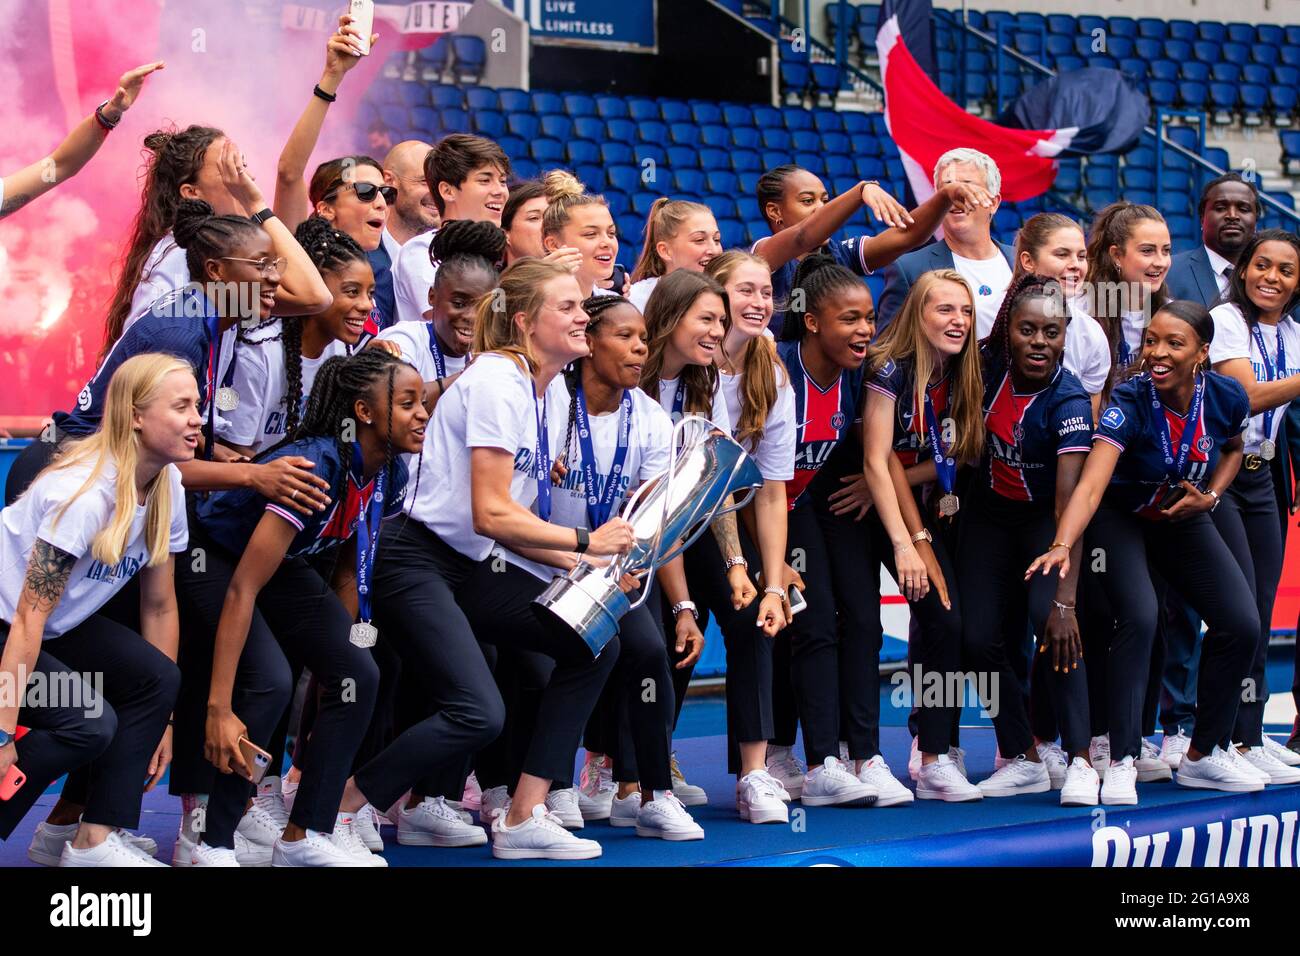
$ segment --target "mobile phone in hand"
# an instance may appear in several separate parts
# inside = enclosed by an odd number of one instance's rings
[[[352,25],[360,35],[357,41],[362,55],[370,55],[370,39],[373,33],[374,5],[373,0],[350,0],[349,14],[354,18]]]

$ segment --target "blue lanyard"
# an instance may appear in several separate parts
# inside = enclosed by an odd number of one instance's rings
[[[1177,484],[1185,479],[1185,468],[1200,417],[1205,389],[1205,379],[1201,375],[1196,383],[1176,456],[1173,451],[1167,419],[1164,408],[1158,396],[1152,379],[1148,375],[1147,382],[1156,424],[1156,432],[1159,439],[1167,473],[1171,482]]]
[[[675,425],[683,416],[685,393],[685,383],[680,377],[676,386],[672,409],[672,420]]]
[[[428,333],[430,351],[432,355],[436,370],[438,379],[446,378],[445,360],[435,334],[433,322],[429,322],[427,327]]]
[[[382,466],[374,480],[374,489],[368,506],[359,512],[356,525],[357,543],[356,547],[358,610],[360,621],[370,623],[372,602],[371,582],[384,508],[387,468]],[[362,486],[363,457],[359,443],[353,441],[351,471],[359,492]]]
[[[1273,381],[1286,375],[1285,367],[1284,341],[1280,326],[1276,327],[1277,343],[1277,356],[1275,365],[1270,361],[1262,334],[1258,327],[1258,323],[1251,326],[1251,331],[1260,354],[1265,371],[1265,381]],[[1272,425],[1277,408],[1269,408],[1263,414],[1264,440],[1272,440]]]
[[[1123,333],[1123,330],[1121,326],[1118,347],[1119,355],[1119,359],[1121,367],[1127,367],[1131,362],[1131,352]]]
[[[537,413],[537,428],[534,461],[538,493],[537,512],[542,521],[549,521],[551,510],[551,482],[550,477],[551,463],[549,455],[549,441],[546,408],[546,398],[544,394],[540,405],[534,400],[535,409]]]
[[[632,400],[630,391],[625,389],[622,395],[617,447],[615,451],[610,470],[601,493],[597,495],[596,457],[593,448],[591,432],[584,393],[580,383],[575,391],[574,404],[575,417],[582,458],[583,479],[586,496],[588,524],[590,529],[595,530],[606,522],[619,495],[623,468],[628,453],[632,415]]]
[[[936,475],[945,494],[951,494],[955,483],[956,465],[954,458],[945,454],[940,438],[937,417],[927,385],[925,392],[925,416],[928,439],[936,466]]]

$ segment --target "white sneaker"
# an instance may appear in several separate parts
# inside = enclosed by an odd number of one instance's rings
[[[1244,760],[1267,776],[1266,783],[1276,785],[1286,785],[1300,783],[1300,767],[1293,767],[1285,765],[1275,758],[1264,746],[1249,748],[1242,756]]]
[[[1066,754],[1060,746],[1054,742],[1040,742],[1035,745],[1041,761],[1047,770],[1051,788],[1057,791],[1063,787],[1068,770],[1069,761]]]
[[[612,799],[609,824],[614,827],[635,827],[641,803],[641,795],[639,791],[635,791],[626,797],[621,798],[616,796]]]
[[[1012,762],[1012,758],[1005,758],[999,748],[995,748],[995,753],[994,768],[995,772],[1008,764]]]
[[[684,806],[699,806],[706,805],[708,801],[707,794],[703,789],[687,782],[680,768],[675,751],[671,754],[671,767],[672,791]]]
[[[1100,735],[1092,738],[1090,743],[1089,754],[1091,765],[1098,774],[1100,779],[1104,782],[1110,763],[1110,747],[1108,735]]]
[[[794,799],[799,798],[807,768],[802,759],[797,756],[792,747],[779,747],[768,744],[765,760],[766,768],[769,775],[780,784],[789,796]]]
[[[486,844],[488,839],[485,829],[468,822],[442,797],[427,797],[414,808],[399,810],[397,829],[397,840],[400,845],[411,846],[455,847],[480,846]]]
[[[1122,760],[1110,762],[1100,789],[1100,800],[1103,805],[1136,805],[1138,801],[1136,790],[1138,774],[1135,758],[1126,755]]]
[[[635,828],[638,837],[650,837],[673,841],[699,840],[704,838],[704,831],[693,819],[676,796],[670,791],[656,791],[654,798],[648,803],[642,803],[637,814]]]
[[[371,853],[383,853],[385,846],[379,828],[379,814],[373,806],[366,804],[355,815],[353,826],[357,836]]]
[[[511,804],[511,800],[507,787],[503,785],[483,791],[481,795],[481,807],[479,813],[480,823],[486,828],[491,827],[497,817],[507,812]]]
[[[458,814],[460,819],[467,824],[474,824],[474,819],[470,812],[465,808],[462,802],[451,800],[446,800],[446,805]]]
[[[363,865],[374,867],[388,867],[387,861],[382,855],[371,852],[356,831],[356,814],[341,811],[337,814],[335,826],[329,837],[333,843],[361,861]]]
[[[1264,789],[1264,782],[1241,767],[1239,763],[1220,747],[1216,745],[1211,753],[1204,755],[1198,760],[1192,760],[1188,754],[1184,756],[1176,776],[1176,782],[1185,787],[1217,790],[1229,792],[1254,792]]]
[[[789,817],[788,808],[780,795],[780,784],[765,770],[754,770],[737,781],[736,796],[736,805],[741,820],[759,824],[768,823],[788,823]]]
[[[253,843],[237,829],[234,835],[234,851],[238,864],[242,867],[256,868],[270,866],[272,862],[273,845]],[[192,865],[194,853],[201,844],[182,833],[178,837],[173,850],[171,867],[188,867]]]
[[[558,817],[566,829],[572,830],[581,829],[585,826],[584,818],[579,805],[576,788],[567,788],[560,790],[554,790],[549,792],[545,801],[547,811]]]
[[[600,844],[595,841],[574,836],[552,814],[548,814],[541,804],[533,807],[531,815],[524,822],[512,827],[506,825],[506,814],[500,814],[492,824],[493,846],[492,851],[494,858],[508,860],[531,859],[572,860],[597,858],[602,854]]]
[[[1002,797],[1047,792],[1051,790],[1051,782],[1046,766],[1040,762],[1033,762],[1021,755],[1006,762],[989,777],[979,782],[978,787],[985,797]]]
[[[1264,749],[1277,761],[1289,767],[1300,767],[1300,753],[1296,753],[1267,735],[1262,737]]]
[[[962,748],[958,746],[950,746],[948,753],[948,757],[956,766],[958,771],[962,777],[969,779],[967,768],[965,764],[965,759],[966,751]]]
[[[277,778],[275,790],[264,790],[265,780],[240,820],[237,829],[249,842],[270,848],[274,846],[275,841],[280,838],[289,819],[289,815],[285,809],[283,797],[280,793]]]
[[[240,867],[234,848],[214,847],[202,842],[192,852],[189,866],[195,867]]]
[[[1172,770],[1170,766],[1162,757],[1162,751],[1153,744],[1149,739],[1143,738],[1141,742],[1139,755],[1135,762],[1138,781],[1144,783],[1166,781],[1172,779]]]
[[[63,867],[97,868],[136,867],[166,867],[164,863],[144,854],[127,844],[114,830],[97,846],[84,849],[76,849],[70,841],[63,846],[58,866]]]
[[[1256,765],[1241,752],[1236,744],[1232,744],[1224,751],[1237,765],[1239,769],[1249,775],[1254,777],[1266,785],[1270,782],[1270,774]]]
[[[120,827],[115,830],[119,837],[127,846],[148,857],[154,857],[158,851],[158,846],[155,840],[145,835],[133,833],[133,832]]]
[[[876,787],[862,781],[854,774],[836,756],[827,756],[821,766],[815,767],[805,775],[800,799],[805,806],[866,806],[874,803],[878,795]]]
[[[608,756],[594,754],[587,752],[579,777],[578,796],[579,808],[584,820],[604,820],[609,819],[612,803],[616,788],[612,778],[612,759]]]
[[[897,779],[882,756],[877,754],[863,764],[857,775],[859,780],[876,788],[878,795],[874,805],[878,808],[909,804],[914,801],[914,794]]]
[[[467,777],[465,786],[460,803],[463,808],[468,811],[478,811],[481,806],[482,791],[475,773],[471,772]]]
[[[918,738],[913,737],[912,746],[909,756],[908,768],[909,776],[913,781],[918,781],[920,770],[923,764],[923,755],[919,749]],[[950,746],[947,755],[950,761],[956,765],[958,771],[963,778],[968,776],[964,760],[965,752],[963,748]]]
[[[931,763],[923,763],[918,774],[916,793],[917,799],[941,800],[945,802],[968,802],[982,799],[984,791],[971,783],[960,771],[958,764],[947,754],[941,754]]]
[[[33,862],[49,867],[59,867],[63,848],[74,838],[79,825],[75,823],[64,825],[54,825],[42,820],[35,830],[26,854]]]
[[[308,829],[304,838],[293,842],[286,842],[282,837],[276,841],[273,851],[272,866],[277,868],[296,867],[368,867],[372,865],[335,841],[331,835]]]
[[[1096,771],[1081,757],[1075,757],[1067,769],[1064,783],[1061,789],[1060,806],[1096,806],[1099,801],[1100,779]]]
[[[1173,771],[1178,769],[1191,741],[1180,726],[1176,734],[1172,735],[1167,734],[1163,737],[1160,750],[1160,757]]]

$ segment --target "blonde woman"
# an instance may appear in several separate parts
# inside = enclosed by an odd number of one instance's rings
[[[0,780],[18,771],[27,777],[11,798],[0,802],[0,835],[6,839],[50,782],[71,771],[62,801],[81,805],[80,824],[43,824],[33,844],[33,859],[51,866],[163,866],[135,847],[121,831],[139,825],[142,779],[150,790],[165,773],[171,757],[170,715],[180,682],[177,666],[178,620],[173,582],[173,555],[187,547],[187,526],[180,473],[174,465],[193,459],[202,428],[197,381],[188,363],[166,354],[141,354],[121,364],[108,385],[100,430],[70,445],[0,517],[0,679],[9,687],[24,686],[35,673],[64,686],[82,686],[89,697],[71,706],[23,706],[11,699],[0,700]],[[139,634],[97,612],[139,571],[141,630]],[[92,673],[103,685],[79,683]],[[15,743],[19,725],[30,731]]]
[[[609,208],[603,196],[586,192],[582,183],[569,173],[562,170],[554,170],[546,175],[543,180],[549,202],[542,219],[542,239],[544,252],[550,256],[562,250],[577,251],[582,256],[574,274],[585,297],[614,294],[605,287],[613,276],[619,248],[617,231]]]
[[[722,252],[719,228],[711,210],[703,204],[663,197],[654,202],[647,218],[641,254],[633,270],[628,299],[645,314],[651,293],[661,278],[677,268],[701,273],[711,260]]]

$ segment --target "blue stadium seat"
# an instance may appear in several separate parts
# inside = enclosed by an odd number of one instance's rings
[[[1240,101],[1242,109],[1244,126],[1256,126],[1263,124],[1263,115],[1267,107],[1269,97],[1268,88],[1261,85],[1247,83],[1240,86]]]
[[[633,212],[642,218],[643,221],[649,215],[651,208],[656,200],[665,193],[660,193],[645,191],[645,186],[642,191],[637,193],[632,196],[632,204]]]
[[[538,178],[542,167],[535,161],[530,158],[524,156],[517,159],[512,158],[512,170],[517,180],[524,180]]]
[[[606,121],[607,136],[612,140],[631,143],[636,141],[636,122],[627,118],[612,118]]]
[[[706,147],[698,150],[697,154],[700,168],[706,171],[715,170],[730,170],[730,158],[728,149]]]
[[[1229,62],[1242,63],[1247,62],[1250,58],[1251,49],[1247,44],[1226,42],[1213,54],[1216,58],[1221,57]]]
[[[738,248],[747,246],[746,239],[746,229],[743,223],[734,219],[722,219],[718,223],[722,246],[725,249]]]
[[[453,73],[459,83],[479,83],[482,79],[486,66],[487,51],[485,42],[481,37],[465,34],[450,35]]]
[[[531,94],[532,110],[538,114],[562,114],[564,110],[564,102],[562,97],[557,93],[545,91],[535,91]]]
[[[643,97],[631,97],[626,100],[629,116],[634,120],[640,121],[647,120],[659,120],[661,116],[659,105],[655,100]]]
[[[667,141],[667,126],[660,120],[642,120],[637,123],[637,137],[640,142],[649,143],[663,143]]]
[[[775,108],[767,106],[754,106],[752,109],[753,125],[760,129],[781,128],[783,125],[781,111]]]
[[[716,193],[710,193],[703,196],[703,203],[710,208],[716,219],[720,221],[724,219],[735,218],[736,214],[736,203],[731,195]]]
[[[700,193],[704,187],[704,173],[697,169],[689,169],[675,168],[672,175],[674,189],[679,192],[692,193]]]
[[[538,117],[530,112],[511,112],[506,115],[507,128],[510,133],[520,137],[526,141],[538,137],[541,127],[541,123]]]
[[[669,127],[669,139],[673,144],[688,146],[697,146],[700,141],[700,134],[699,127],[692,122],[672,122]]]
[[[1047,14],[1046,20],[1047,33],[1068,36],[1072,36],[1077,30],[1077,25],[1073,16],[1066,14]]]
[[[438,138],[444,130],[437,111],[430,107],[413,107],[409,112],[410,120],[413,127],[423,133],[428,139]]]
[[[1167,34],[1167,28],[1165,20],[1154,18],[1139,18],[1137,22],[1138,36],[1156,39],[1163,39]]]
[[[1181,63],[1192,58],[1192,42],[1184,39],[1171,37],[1165,41],[1163,54],[1165,58]]]
[[[724,126],[720,124],[707,124],[699,127],[700,142],[707,146],[724,148],[731,145],[731,138],[730,131]]]
[[[688,145],[671,145],[666,148],[668,166],[674,169],[685,168],[698,169],[700,165],[697,150]]]
[[[497,90],[501,110],[506,113],[515,112],[526,112],[532,109],[531,97],[528,92],[513,88],[504,88]]]
[[[597,115],[605,119],[624,118],[629,116],[628,106],[624,98],[617,96],[596,96],[595,101]]]
[[[839,195],[852,190],[856,188],[858,184],[856,177],[842,177],[833,179],[826,183],[832,195]]]
[[[822,149],[822,139],[818,132],[802,129],[791,132],[791,140],[793,148],[798,151],[817,151]]]
[[[1119,68],[1116,60],[1108,55],[1093,55],[1087,60],[1089,68],[1106,69],[1114,70]]]
[[[615,219],[631,210],[631,203],[630,198],[625,192],[615,189],[606,188],[603,194],[612,215]]]
[[[422,95],[426,88],[414,83],[402,83],[403,99],[411,106],[424,105],[429,102],[436,108],[461,107],[464,103],[463,91],[459,87],[448,85],[436,85],[428,89],[428,97]]]
[[[1156,198],[1154,189],[1141,189],[1133,188],[1124,191],[1123,198],[1132,203],[1153,206],[1157,206]]]
[[[438,111],[440,129],[444,134],[456,132],[468,132],[470,128],[469,113],[461,107],[448,107]]]
[[[1300,69],[1295,66],[1285,65],[1280,65],[1273,68],[1273,79],[1276,84],[1286,86],[1295,86],[1300,83]]]
[[[632,147],[626,143],[614,141],[600,143],[600,159],[606,166],[621,165],[631,165],[635,163],[635,157]]]
[[[857,174],[851,157],[831,154],[824,157],[825,169],[828,176],[851,176]]]
[[[1240,67],[1240,81],[1242,82],[1260,85],[1267,85],[1271,83],[1272,68],[1259,63],[1247,63]],[[1234,76],[1233,82],[1238,81]],[[1220,78],[1216,74],[1216,79]]]
[[[828,63],[811,63],[812,76],[811,80],[813,93],[828,97],[833,104],[841,88],[841,70],[837,65]]]
[[[612,165],[606,164],[606,177],[610,186],[630,195],[641,188],[639,167],[630,164],[626,165]]]
[[[1282,46],[1285,41],[1284,37],[1285,35],[1282,27],[1274,24],[1259,24],[1255,26],[1255,40],[1260,43],[1270,44],[1274,46]]]
[[[1284,130],[1279,132],[1279,139],[1282,147],[1281,160],[1284,172],[1288,175],[1295,175],[1290,170],[1291,163],[1300,160],[1300,130]]]
[[[1215,124],[1226,125],[1232,121],[1233,115],[1239,101],[1239,86],[1231,83],[1213,83],[1210,87],[1211,101]]]
[[[1032,58],[1038,59],[1043,49],[1043,40],[1037,32],[1016,32],[1011,35],[1011,45],[1019,52]]]
[[[734,149],[731,155],[732,169],[739,174],[747,172],[762,172],[764,168],[762,163],[762,159],[758,152],[752,149]]]
[[[785,107],[782,111],[782,119],[784,127],[791,132],[815,129],[811,111],[798,107]]]
[[[790,133],[784,129],[778,128],[763,128],[760,132],[761,140],[763,147],[770,150],[790,150],[792,146],[792,138]]]
[[[1080,170],[1074,166],[1061,165],[1058,169],[1053,188],[1059,192],[1069,195],[1077,194],[1081,185]]]
[[[1062,55],[1056,59],[1056,67],[1059,72],[1069,72],[1084,68],[1087,62],[1081,57],[1070,55]]]
[[[434,44],[419,51],[418,56],[425,70],[425,75],[431,73],[440,78],[445,71],[450,58],[451,49],[449,36],[442,36]]]
[[[1227,29],[1223,23],[1211,21],[1202,21],[1197,23],[1197,34],[1200,39],[1220,43],[1228,39],[1227,33]]]
[[[1084,191],[1083,195],[1085,204],[1091,211],[1095,212],[1110,204],[1115,199],[1115,193],[1113,189],[1090,189]]]
[[[1106,53],[1117,59],[1121,59],[1132,56],[1135,51],[1135,42],[1133,38],[1124,36],[1111,36],[1108,40],[1106,47]]]
[[[827,172],[824,158],[818,153],[810,153],[796,152],[793,156],[794,163],[820,177],[826,176]]]
[[[1279,53],[1281,63],[1290,66],[1300,67],[1300,46],[1292,46],[1288,45],[1280,48]]]
[[[755,125],[752,107],[744,104],[728,104],[723,107],[724,123],[734,129],[738,127],[751,127]]]
[[[1251,59],[1256,63],[1272,66],[1280,62],[1280,55],[1279,48],[1268,44],[1257,43],[1250,48]]]
[[[1190,109],[1202,109],[1206,102],[1208,97],[1208,89],[1205,83],[1199,82],[1183,81],[1178,84],[1179,100],[1184,107]]]
[[[1240,22],[1227,23],[1226,30],[1227,39],[1236,42],[1249,44],[1255,42],[1256,38],[1256,29],[1254,25]]]
[[[751,195],[741,195],[736,197],[736,205],[739,218],[747,222],[751,222],[763,219],[757,198]]]
[[[733,127],[731,131],[731,139],[734,146],[746,149],[756,149],[761,145],[762,137],[758,129],[751,127]]]
[[[1093,55],[1101,51],[1094,48],[1097,44],[1096,40],[1090,35],[1080,33],[1074,37],[1074,47],[1076,54],[1085,58]]]
[[[1292,114],[1296,111],[1298,98],[1300,98],[1296,86],[1293,84],[1289,86],[1272,86],[1268,88],[1270,104],[1275,126],[1289,126],[1292,122]]]
[[[1135,40],[1134,49],[1137,56],[1150,61],[1165,58],[1165,42],[1162,38],[1140,37]]]
[[[1091,15],[1080,15],[1076,19],[1078,33],[1090,36],[1097,30],[1101,30],[1103,34],[1108,30],[1108,25],[1106,21],[1103,17]]]
[[[1201,83],[1209,82],[1210,78],[1211,68],[1206,62],[1192,61],[1183,62],[1180,67],[1179,79]]]
[[[497,143],[512,161],[518,157],[528,157],[527,141],[522,137],[508,134],[498,138]],[[529,178],[522,176],[517,174],[518,178]]]
[[[852,150],[851,140],[845,132],[822,132],[821,137],[822,149],[829,154],[850,154]]]
[[[563,96],[564,108],[570,117],[597,116],[594,97],[587,94],[566,94]]]
[[[1146,79],[1148,62],[1139,58],[1127,58],[1119,61],[1119,68],[1126,74],[1140,83]]]
[[[1178,19],[1168,21],[1167,28],[1167,36],[1173,39],[1185,40],[1190,42],[1198,38],[1198,32],[1196,24],[1187,20]]]
[[[665,148],[657,142],[642,142],[633,145],[635,157],[638,165],[645,165],[646,160],[650,160],[659,167],[665,166],[668,161],[667,152]]]
[[[604,167],[598,164],[584,164],[572,164],[574,174],[585,187],[587,192],[600,193],[605,189],[606,179]],[[570,151],[574,144],[569,144]]]
[[[762,165],[765,170],[774,168],[777,166],[785,164],[791,161],[791,156],[788,150],[780,149],[766,149],[761,152],[761,159]]]
[[[506,131],[506,121],[504,115],[498,111],[493,109],[476,110],[472,115],[473,119],[474,132],[495,140],[499,139]]]
[[[594,165],[601,162],[601,152],[600,147],[597,143],[587,140],[575,139],[568,142],[566,148],[567,161],[572,164],[585,164]]]
[[[844,130],[843,114],[835,110],[820,108],[811,111],[815,128],[823,132],[840,132]]]
[[[500,106],[500,100],[497,90],[485,87],[471,87],[465,90],[465,104],[471,110],[481,110],[485,109],[498,110]]]
[[[737,170],[738,177],[742,193],[752,195],[756,193],[758,182],[762,175],[762,171],[757,169],[752,170]]]
[[[717,103],[694,101],[690,103],[692,117],[696,123],[700,125],[720,124],[724,121],[721,108]]]
[[[1074,50],[1073,37],[1056,34],[1049,34],[1046,38],[1046,51],[1049,56],[1054,58],[1061,55],[1068,55]]]
[[[547,137],[539,137],[532,140],[529,145],[530,157],[541,164],[562,162],[564,157],[564,145],[560,140]]]
[[[1022,223],[1020,213],[1010,204],[1004,204],[998,209],[994,216],[994,227],[999,230],[1013,233],[1019,229]]]
[[[705,170],[705,183],[708,190],[712,193],[734,194],[738,187],[738,178],[732,170],[715,168]]]
[[[1088,189],[1106,189],[1115,190],[1117,182],[1117,174],[1115,168],[1090,162],[1085,173],[1085,182]]]
[[[692,118],[690,107],[685,102],[678,100],[662,100],[660,104],[661,114],[663,121],[669,124],[691,122]]]
[[[1119,37],[1130,38],[1138,35],[1137,22],[1131,18],[1119,16],[1113,16],[1108,18],[1108,25],[1110,33],[1112,37]]]
[[[1121,171],[1121,180],[1123,187],[1126,191],[1130,189],[1155,189],[1156,177],[1153,169],[1137,166],[1129,162]]]
[[[645,223],[645,216],[634,212],[618,216],[616,222],[621,242],[625,248],[630,244],[639,242],[643,236]],[[630,198],[634,209],[636,196],[635,194]]]
[[[1197,40],[1192,44],[1194,58],[1204,64],[1209,65],[1219,61],[1221,57],[1233,59],[1227,56],[1226,45],[1218,42],[1206,40]]]
[[[565,141],[573,135],[573,122],[571,118],[561,113],[540,114],[541,131],[543,135],[549,137]]]
[[[583,116],[574,118],[573,132],[576,137],[597,142],[602,141],[605,137],[605,121],[595,116]]]
[[[868,133],[872,132],[872,128],[870,118],[867,113],[857,112],[844,112],[842,116],[845,131],[850,134]]]

